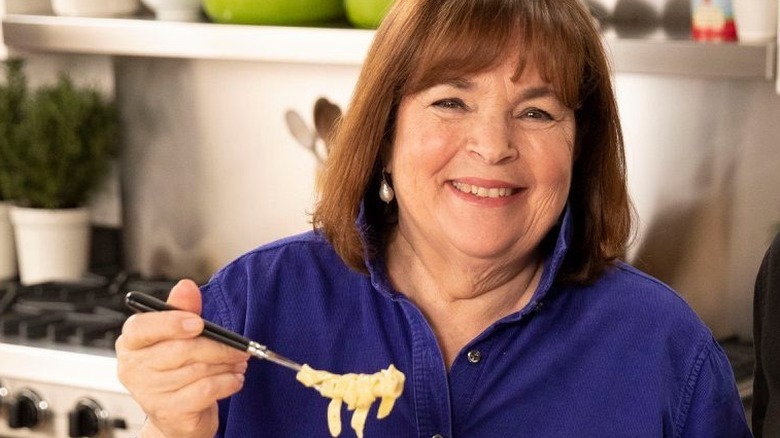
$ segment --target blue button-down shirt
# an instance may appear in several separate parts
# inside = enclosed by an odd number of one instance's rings
[[[678,295],[663,284],[625,264],[618,264],[591,286],[561,286],[554,279],[566,251],[570,217],[566,216],[538,287],[527,307],[498,321],[464,347],[448,372],[433,332],[420,310],[400,292],[391,288],[381,261],[369,263],[370,276],[348,270],[325,239],[312,232],[280,240],[251,251],[219,271],[204,288],[204,317],[243,334],[296,361],[336,373],[372,373],[393,364],[406,374],[405,390],[389,417],[377,421],[374,405],[365,428],[365,438],[446,437],[478,438],[515,437],[682,437],[730,438],[750,436],[729,363],[708,329]],[[329,400],[297,382],[293,371],[264,361],[251,361],[243,390],[220,403],[220,437],[328,437],[326,411]],[[342,407],[343,437],[355,436],[349,425],[351,413]]]

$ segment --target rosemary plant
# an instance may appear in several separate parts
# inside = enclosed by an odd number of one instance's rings
[[[5,188],[6,194],[20,206],[52,209],[73,208],[85,205],[89,198],[105,179],[118,152],[117,138],[118,116],[115,104],[104,99],[97,89],[76,86],[68,75],[61,74],[56,83],[22,94],[23,105],[16,121],[6,142],[0,148],[3,165],[0,171],[0,180]],[[14,80],[23,80],[23,76]]]

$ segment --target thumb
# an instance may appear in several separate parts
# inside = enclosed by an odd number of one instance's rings
[[[178,282],[171,290],[167,299],[167,303],[182,310],[189,311],[200,315],[202,308],[202,300],[200,291],[196,283],[188,279],[183,279]]]

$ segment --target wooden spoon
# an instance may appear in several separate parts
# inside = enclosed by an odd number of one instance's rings
[[[329,148],[329,144],[335,131],[337,125],[342,115],[341,109],[324,97],[319,97],[315,103],[313,111],[314,115],[314,122],[316,130],[319,136],[324,141],[326,148],[326,152]]]

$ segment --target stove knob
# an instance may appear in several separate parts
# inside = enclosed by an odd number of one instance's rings
[[[69,413],[69,437],[75,438],[86,437],[96,437],[105,429],[107,424],[108,414],[98,403],[90,399],[81,399]]]
[[[48,403],[43,401],[33,390],[23,389],[14,397],[10,401],[8,405],[8,426],[13,429],[24,428],[32,428],[42,423],[46,417],[48,410]]]

